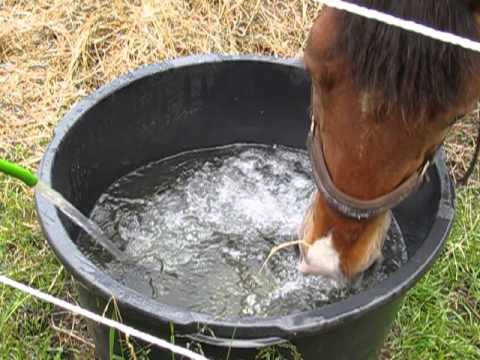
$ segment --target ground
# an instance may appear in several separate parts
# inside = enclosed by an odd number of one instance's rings
[[[0,156],[35,169],[52,135],[52,130],[65,112],[79,99],[117,76],[142,65],[187,54],[217,52],[226,53],[258,53],[287,57],[298,56],[301,52],[310,24],[321,8],[312,0],[107,0],[0,0]],[[454,230],[441,257],[432,270],[409,294],[384,347],[383,359],[479,359],[480,352],[480,178],[477,170],[467,187],[458,188],[458,208]],[[0,359],[93,359],[92,344],[86,333],[84,321],[51,306],[4,287],[0,287]],[[72,302],[76,302],[76,295],[71,279],[53,255],[41,233],[35,217],[31,190],[0,175],[0,271],[8,276]],[[453,175],[461,174],[472,152],[478,114],[474,112],[452,130],[446,147]],[[274,353],[266,353],[264,359],[275,359]]]

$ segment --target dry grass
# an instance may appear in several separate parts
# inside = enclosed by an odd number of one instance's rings
[[[52,135],[52,130],[64,113],[79,99],[117,76],[143,65],[193,53],[257,53],[287,57],[300,56],[309,28],[321,7],[313,0],[74,0],[0,0],[0,155],[35,168]],[[450,162],[455,173],[463,172],[473,147],[476,126],[472,115],[469,120],[454,128],[447,147]],[[91,347],[89,340],[84,337],[83,327],[78,325],[78,319],[66,317],[54,313],[48,317],[50,326],[56,334],[56,344],[66,348]],[[42,239],[30,208],[21,225],[33,232],[34,238]],[[8,182],[3,182],[10,194],[23,194],[22,202],[29,197],[24,188],[19,190]],[[15,225],[0,224],[0,234],[15,235]],[[57,284],[54,292],[69,299],[69,293]],[[46,243],[40,243],[41,252],[50,254]],[[478,186],[479,172],[476,171],[473,183]],[[16,221],[23,212],[11,212]]]
[[[445,145],[448,160],[447,162],[453,175],[456,180],[460,180],[466,172],[472,159],[477,139],[478,130],[480,125],[480,110],[478,109],[474,112],[467,115],[453,126],[447,139]],[[477,188],[480,186],[480,167],[476,166],[474,171],[471,176],[468,183],[469,186]]]
[[[97,0],[70,1],[60,0],[15,1],[9,0],[0,0],[0,120],[3,125],[0,130],[0,151],[9,154],[19,145],[28,151],[24,164],[33,166],[40,158],[45,145],[51,137],[51,130],[61,116],[73,103],[96,88],[118,76],[142,65],[189,54],[216,52],[236,54],[248,52],[285,56],[294,56],[300,53],[312,20],[318,13],[319,7],[314,1],[302,0],[285,1],[271,0],[209,0],[159,0],[155,1]]]
[[[128,1],[124,0],[88,0],[76,1],[54,0],[24,1],[0,0],[0,124],[0,152],[13,155],[16,148],[21,147],[26,156],[22,161],[25,165],[35,166],[51,136],[51,130],[65,111],[80,98],[119,75],[145,64],[194,53],[258,53],[288,57],[300,55],[311,24],[321,7],[312,0],[189,0]],[[459,174],[465,169],[476,131],[474,123],[471,119],[456,127],[447,146],[450,162],[455,173]]]

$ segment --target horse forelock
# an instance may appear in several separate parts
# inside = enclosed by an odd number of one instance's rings
[[[448,111],[452,107],[460,106],[465,99],[471,77],[480,70],[480,54],[400,29],[372,20],[343,12],[338,15],[338,38],[333,44],[333,52],[345,58],[350,65],[350,75],[356,85],[362,93],[375,94],[376,106],[388,111],[390,109],[400,112],[408,118],[432,117],[435,113]],[[389,0],[350,0],[350,2],[387,13],[478,41],[480,37],[479,29],[472,11],[464,1],[450,0],[393,1]]]

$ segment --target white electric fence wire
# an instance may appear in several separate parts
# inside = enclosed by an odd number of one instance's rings
[[[208,360],[205,357],[156,337],[110,319],[104,317],[35,289],[0,275],[0,283],[11,287],[37,298],[55,305],[73,313],[118,330],[128,336],[134,337],[195,360]],[[382,12],[364,7],[341,0],[314,0],[328,6],[367,18],[371,19],[412,32],[419,34],[447,43],[465,48],[473,51],[480,52],[480,43],[457,35],[428,27],[409,20],[405,20]]]
[[[167,349],[177,354],[182,355],[194,360],[208,360],[203,356],[195,353],[189,350],[173,344],[131,327],[89,311],[78,306],[74,305],[45,293],[10,279],[4,276],[0,275],[0,283],[16,289],[42,300],[55,305],[75,314],[79,315],[117,330],[128,336],[132,336],[165,349]]]
[[[419,34],[450,44],[460,46],[464,48],[478,52],[480,52],[480,42],[476,42],[466,38],[450,33],[431,28],[426,26],[409,20],[405,20],[382,12],[364,7],[341,0],[315,0],[316,2],[325,4],[325,5],[354,14],[371,19],[412,32]],[[410,0],[413,1],[422,1],[420,0]]]

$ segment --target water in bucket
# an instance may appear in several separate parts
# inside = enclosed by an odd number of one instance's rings
[[[363,279],[348,287],[339,287],[334,281],[321,277],[305,276],[296,270],[298,256],[293,247],[282,251],[273,257],[263,271],[258,272],[273,246],[297,239],[297,233],[308,207],[315,188],[306,152],[281,146],[271,146],[238,144],[218,148],[187,152],[150,164],[119,179],[98,200],[91,217],[124,252],[131,261],[117,261],[93,244],[90,238],[83,233],[78,241],[85,253],[116,280],[145,295],[161,302],[224,318],[279,316],[313,309],[342,299],[369,287],[386,277],[407,261],[406,248],[398,225],[394,219],[383,249],[384,262],[364,273]]]

